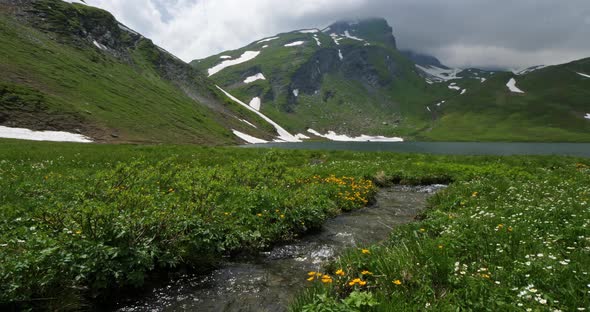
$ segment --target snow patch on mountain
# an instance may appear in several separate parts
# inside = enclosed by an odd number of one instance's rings
[[[313,37],[315,40],[319,48],[321,46],[321,42],[317,36],[318,35],[314,35]]]
[[[339,48],[338,52],[340,60],[343,60],[344,58],[344,57],[340,49]]]
[[[108,51],[108,47],[105,47],[107,46],[101,44],[95,40],[94,39],[93,43],[95,46],[101,50],[106,51]]]
[[[288,142],[301,142],[301,140],[292,135],[287,131],[275,122],[265,115],[241,101],[220,87],[216,86],[219,90],[223,92],[227,97],[258,115],[259,116],[274,127],[279,135],[277,139]]]
[[[590,78],[590,75],[585,74],[583,73],[577,72],[578,75],[588,78]]]
[[[427,76],[426,78],[427,82],[444,82],[452,80],[460,79],[462,78],[456,75],[461,72],[461,69],[446,69],[437,67],[431,65],[423,66],[416,64],[415,66]]]
[[[296,134],[295,137],[301,140],[304,140],[309,139],[311,138],[301,133],[298,134]]]
[[[0,138],[6,138],[26,140],[39,141],[69,142],[88,143],[94,142],[91,139],[83,135],[60,131],[34,131],[29,129],[23,128],[15,128],[3,126],[0,126]]]
[[[283,45],[286,47],[291,47],[303,45],[306,42],[304,41],[297,41],[287,44]]]
[[[296,89],[292,91],[294,96],[297,97],[299,96],[299,89]]]
[[[356,137],[352,137],[345,135],[340,134],[336,134],[334,131],[330,131],[326,134],[322,134],[312,129],[308,129],[307,131],[312,134],[316,136],[325,138],[332,141],[349,142],[404,142],[403,138],[395,137],[373,136],[363,135]]]
[[[239,119],[240,121],[245,123],[254,128],[257,128],[257,126],[244,119]]]
[[[311,33],[314,34],[320,32],[318,29],[306,29],[304,30],[299,30],[300,33],[309,33],[307,34]]]
[[[259,97],[255,97],[250,101],[249,106],[251,107],[257,111],[259,111],[261,106],[261,99]]]
[[[344,32],[344,36],[350,39],[352,39],[358,41],[364,42],[366,40],[357,37],[350,34],[348,30],[347,30]]]
[[[520,89],[516,86],[516,80],[513,78],[512,77],[506,85],[509,89],[511,92],[516,93],[526,93]]]
[[[258,73],[258,74],[248,77],[244,80],[244,83],[248,84],[254,82],[258,80],[266,80],[265,76],[262,73]]]
[[[584,117],[585,119],[589,119],[590,121],[590,113],[587,113]]]
[[[280,38],[278,37],[269,37],[271,38],[266,38],[261,40],[255,43],[258,44],[271,41],[278,39]]]
[[[333,40],[336,45],[340,45],[339,40],[340,42],[343,38],[334,33],[330,34],[330,36]]]
[[[235,135],[246,142],[250,144],[256,144],[267,143],[269,142],[252,136],[233,129],[232,130],[232,131],[234,134]]]
[[[209,77],[228,67],[236,65],[247,62],[257,57],[261,52],[259,51],[246,51],[238,58],[234,60],[226,60],[219,64],[209,69],[208,70]]]
[[[517,75],[524,75],[535,71],[544,68],[548,66],[546,65],[538,65],[530,67],[517,69],[513,69],[512,72]]]
[[[481,79],[481,83],[483,83],[488,79],[484,78],[479,78]]]
[[[458,91],[462,89],[460,87],[455,84],[457,83],[452,83],[447,87],[450,89],[456,90]]]
[[[224,55],[220,56],[220,59],[231,59],[232,57],[227,55]]]
[[[467,91],[467,89],[463,89],[460,94],[460,95],[464,95]]]

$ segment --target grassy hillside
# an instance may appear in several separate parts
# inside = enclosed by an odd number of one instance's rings
[[[26,2],[20,6],[0,3],[0,72],[0,125],[29,128],[37,130],[62,130],[82,133],[99,141],[166,142],[210,144],[230,144],[237,141],[229,129],[246,130],[252,128],[238,119],[245,119],[266,129],[266,124],[258,117],[223,97],[210,81],[194,72],[190,67],[154,45],[151,41],[130,30],[124,30],[109,13],[92,7],[53,0]],[[268,136],[267,130],[254,130],[262,137]]]
[[[463,95],[457,95],[451,98],[436,111],[437,118],[433,125],[432,129],[419,135],[421,139],[442,141],[450,139],[464,141],[478,140],[483,141],[547,141],[586,142],[590,141],[590,120],[584,118],[585,114],[590,112],[588,101],[590,94],[590,79],[577,74],[590,72],[590,59],[584,59],[571,63],[543,68],[524,75],[515,75],[511,73],[497,73],[483,83],[473,79],[456,80],[457,85],[469,90]],[[515,78],[518,87],[526,93],[511,93],[506,84],[511,78]]]

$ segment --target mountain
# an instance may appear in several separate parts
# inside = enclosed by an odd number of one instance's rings
[[[412,62],[397,49],[392,29],[384,19],[373,18],[364,20],[336,22],[325,29],[307,29],[294,31],[259,40],[241,48],[191,62],[196,69],[207,74],[217,84],[246,103],[250,102],[263,113],[279,123],[292,132],[325,133],[330,131],[351,136],[362,135],[411,136],[429,125],[429,116],[425,106],[441,97],[449,96],[453,93],[445,87],[428,85]]]
[[[82,4],[72,4],[58,0],[1,0],[0,5],[0,94],[0,126],[25,128],[35,130],[51,130],[81,133],[99,142],[149,142],[192,143],[213,145],[241,143],[231,130],[249,132],[261,137],[272,138],[274,129],[255,113],[230,100],[205,76],[138,33],[119,22],[108,12]]]
[[[438,83],[457,89],[455,95],[429,106],[433,120],[431,128],[419,134],[418,139],[432,140],[489,141],[545,141],[586,142],[590,141],[590,106],[588,100],[590,96],[590,57],[566,64],[544,67],[535,67],[517,74],[510,72],[486,72],[487,78],[481,79],[482,74],[476,76],[474,71],[471,78],[460,78]]]
[[[214,145],[311,139],[396,141],[401,137],[407,140],[468,141],[590,141],[590,110],[587,103],[590,93],[588,59],[555,66],[539,66],[513,72],[495,71],[474,68],[456,69],[445,66],[435,57],[409,51],[399,51],[392,27],[382,18],[337,22],[324,29],[303,29],[260,39],[240,49],[229,51],[187,64],[140,34],[119,22],[108,12],[79,3],[70,3],[59,0],[0,0],[0,131],[43,130],[63,131],[86,136],[97,142],[188,143]]]
[[[435,57],[431,55],[419,53],[411,50],[402,50],[401,53],[405,56],[411,60],[416,64],[422,66],[432,66],[443,69],[447,70],[450,69],[450,68],[442,64],[440,60]]]

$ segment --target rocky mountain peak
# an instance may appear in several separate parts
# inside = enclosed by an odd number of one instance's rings
[[[393,34],[393,29],[384,18],[368,18],[357,20],[339,21],[331,25],[324,30],[325,33],[331,34],[333,33],[341,35],[346,35],[346,34],[370,41],[376,41],[384,43],[396,49],[396,40]]]

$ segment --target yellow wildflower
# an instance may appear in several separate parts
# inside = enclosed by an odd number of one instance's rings
[[[360,273],[363,275],[373,275],[373,273],[369,272],[371,271],[365,270]]]
[[[473,192],[472,197],[477,197],[479,193],[477,192]]]
[[[262,217],[262,214],[260,213],[257,214],[258,217]]]
[[[335,273],[336,275],[343,276],[345,275],[345,273],[342,269],[338,269]]]
[[[427,231],[423,228],[420,228],[419,231],[423,233]]]
[[[310,282],[314,280],[314,276],[307,278],[307,281],[311,281]]]
[[[360,286],[364,286],[368,283],[365,281],[360,281],[359,284]]]
[[[490,275],[486,274],[481,274],[482,277],[486,279],[489,279],[490,277]]]
[[[317,272],[313,271],[309,271],[311,272],[308,272],[308,276],[315,276]]]
[[[398,279],[397,279],[393,281],[393,284],[397,285],[401,285],[403,283]]]
[[[363,249],[361,250],[362,254],[370,254],[370,250],[366,249]]]
[[[443,245],[438,245],[439,250],[440,249],[443,249]]]

